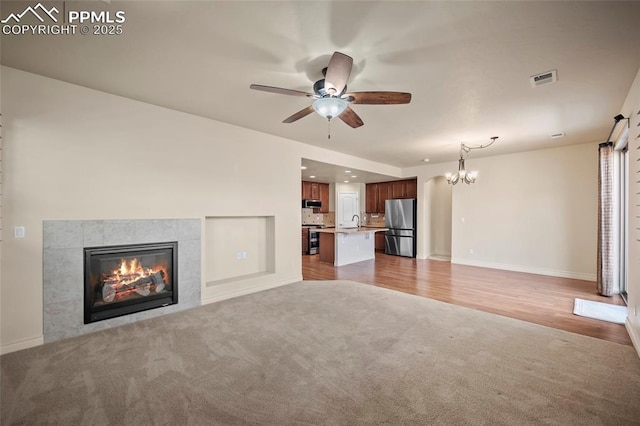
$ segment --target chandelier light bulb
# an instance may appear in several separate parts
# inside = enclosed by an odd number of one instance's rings
[[[480,149],[488,147],[492,145],[498,137],[495,136],[490,138],[492,140],[488,144],[472,147],[468,146],[463,143],[460,144],[460,154],[458,171],[455,173],[446,173],[445,176],[448,183],[454,185],[461,181],[467,184],[475,183],[478,176],[478,171],[467,171],[465,167],[465,156],[473,149]]]

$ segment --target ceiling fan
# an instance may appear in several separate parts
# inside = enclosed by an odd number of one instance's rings
[[[251,84],[249,89],[294,96],[302,96],[315,99],[311,105],[297,112],[285,119],[282,123],[292,123],[306,116],[315,111],[330,121],[333,117],[338,117],[349,126],[356,128],[364,124],[361,118],[350,108],[349,104],[387,105],[394,104],[408,104],[411,100],[411,94],[402,92],[377,91],[355,92],[347,92],[347,83],[352,69],[353,59],[349,56],[339,52],[334,52],[327,67],[322,70],[325,78],[315,82],[313,86],[313,93],[270,86]]]

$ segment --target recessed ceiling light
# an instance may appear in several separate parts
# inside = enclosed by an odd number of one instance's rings
[[[347,174],[352,172],[349,170],[345,170],[345,174],[346,172]]]
[[[349,183],[349,181],[347,180],[345,180],[344,183]]]
[[[429,162],[431,160],[428,158],[426,158],[421,161],[425,162]]]
[[[550,138],[556,139],[554,138],[561,138],[565,136],[565,133],[563,132],[560,132],[552,134],[551,133]]]
[[[301,170],[305,170],[308,168],[305,166],[301,166]]]
[[[316,176],[315,175],[311,175],[311,176],[308,177],[310,178],[315,178]]]
[[[356,175],[352,175],[351,178],[357,178],[357,176]]]

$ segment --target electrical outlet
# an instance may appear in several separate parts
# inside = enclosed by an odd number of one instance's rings
[[[469,254],[473,255],[474,253],[474,249],[470,249],[469,252]]]
[[[237,252],[236,254],[236,258],[237,260],[241,260],[242,256],[242,253],[241,252]]]

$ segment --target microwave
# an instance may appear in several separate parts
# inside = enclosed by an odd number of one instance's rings
[[[322,204],[320,200],[302,200],[302,208],[321,208],[322,206]]]

